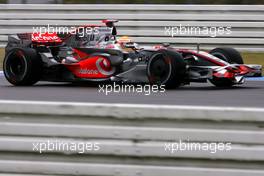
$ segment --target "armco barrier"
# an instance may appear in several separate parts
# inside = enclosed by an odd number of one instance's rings
[[[32,28],[37,26],[58,25],[69,26],[89,24],[99,24],[100,19],[112,18],[119,19],[118,28],[119,35],[128,35],[133,37],[136,42],[149,45],[151,44],[168,42],[179,47],[194,47],[199,42],[203,48],[209,49],[218,46],[230,46],[241,50],[260,51],[264,51],[264,5],[122,5],[118,4],[110,5],[47,5],[34,4],[36,5],[0,4],[0,46],[5,46],[7,39],[7,35],[22,32],[31,32]],[[179,26],[180,24],[184,26],[209,27],[211,26],[216,27],[232,27],[232,33],[227,35],[218,35],[215,39],[206,35],[195,35],[191,34],[173,37],[169,37],[165,32],[165,27]]]
[[[9,176],[38,174],[47,175],[76,175],[107,176],[171,176],[175,175],[194,176],[264,176],[264,108],[207,107],[152,105],[108,104],[80,103],[13,101],[0,101],[0,174]],[[100,142],[100,150],[92,151],[82,154],[77,154],[73,152],[53,151],[46,152],[41,154],[33,150],[33,143],[40,142],[49,140],[54,141],[89,142]],[[171,152],[165,150],[166,143],[181,141],[179,140],[200,143],[213,143],[218,142],[231,143],[232,149],[228,151],[218,151],[214,153],[207,151],[192,151],[188,150]]]

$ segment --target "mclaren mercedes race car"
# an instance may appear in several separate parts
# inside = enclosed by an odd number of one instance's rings
[[[246,76],[260,76],[262,65],[245,65],[239,52],[232,48],[217,48],[207,52],[198,50],[183,49],[179,49],[166,44],[156,45],[152,47],[141,47],[135,43],[128,37],[123,37],[117,38],[117,32],[115,24],[116,20],[103,20],[103,25],[99,26],[94,25],[90,25],[77,28],[76,33],[45,32],[23,33],[9,36],[3,66],[5,78],[12,84],[18,86],[25,86],[32,85],[39,81],[71,82],[82,81],[94,81],[98,82],[111,81],[126,83],[141,83],[163,85],[167,88],[174,88],[192,82],[205,82],[209,81],[216,86],[227,87],[237,84],[242,84]]]

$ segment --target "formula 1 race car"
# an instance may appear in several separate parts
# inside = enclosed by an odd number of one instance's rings
[[[128,37],[121,37],[117,40],[117,32],[115,24],[116,20],[102,20],[105,25],[99,26],[93,25],[78,27],[74,33],[46,32],[41,32],[25,33],[9,36],[6,48],[6,53],[3,66],[6,79],[12,84],[18,86],[23,86],[32,85],[39,81],[71,82],[82,81],[94,81],[98,82],[109,81],[119,81],[123,83],[140,83],[164,85],[168,88],[174,88],[192,82],[205,82],[209,81],[216,86],[227,87],[237,84],[243,84],[245,76],[261,76],[262,65],[245,65],[239,52],[232,48],[217,48],[207,52],[198,50],[183,49],[179,49],[172,47],[168,44],[156,45],[152,47],[141,47],[135,43]]]

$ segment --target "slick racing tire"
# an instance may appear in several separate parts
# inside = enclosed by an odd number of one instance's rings
[[[218,57],[220,59],[232,64],[244,64],[243,59],[239,52],[233,48],[216,48],[212,50],[209,53],[216,57]]]
[[[27,86],[32,85],[39,81],[40,79],[41,73],[42,63],[35,50],[30,48],[14,48],[7,52],[4,60],[3,67],[4,74],[7,80],[12,84],[16,86]]]
[[[235,84],[229,79],[227,78],[215,78],[208,80],[214,85],[217,87],[221,87],[225,88],[226,86],[226,88],[231,87]]]
[[[227,62],[231,64],[242,64],[244,63],[242,58],[239,52],[236,50],[232,48],[216,48],[210,51],[210,53],[214,56],[218,57],[218,58]],[[217,87],[231,87],[235,84],[230,79],[226,78],[215,78],[215,77],[209,80],[211,83]]]
[[[155,52],[150,59],[147,66],[147,74],[150,84],[163,85],[167,88],[174,88],[178,87],[183,83],[185,75],[186,75],[186,65],[182,56],[182,55],[174,51],[166,50],[160,50],[156,52]]]

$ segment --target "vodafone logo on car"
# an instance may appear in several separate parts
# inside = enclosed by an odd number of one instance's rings
[[[39,42],[61,42],[60,38],[58,37],[56,33],[32,33],[32,41]]]
[[[115,72],[115,68],[112,68],[109,61],[108,60],[103,58],[99,58],[96,62],[96,66],[98,70],[101,74],[109,76],[113,74]]]
[[[78,71],[80,75],[81,74],[85,74],[94,75],[100,74],[108,76],[112,75],[115,71],[115,68],[112,68],[109,61],[107,59],[100,57],[96,60],[95,64],[96,68],[97,69],[86,68],[82,68]]]
[[[82,74],[98,74],[98,71],[97,70],[87,69],[80,69],[79,73]]]

